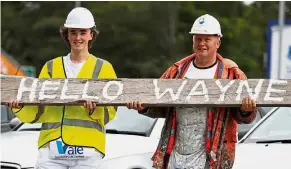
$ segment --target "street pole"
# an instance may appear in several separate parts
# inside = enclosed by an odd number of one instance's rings
[[[279,40],[278,61],[279,61],[278,68],[278,75],[277,79],[280,79],[281,78],[281,74],[282,56],[281,57],[282,53],[282,39],[284,23],[285,17],[284,19],[285,15],[285,11],[284,13],[285,6],[285,2],[283,1],[279,1],[279,16],[278,20],[279,24]]]

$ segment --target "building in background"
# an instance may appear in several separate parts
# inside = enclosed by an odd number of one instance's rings
[[[291,20],[285,20],[284,26],[282,30],[282,35],[281,52],[278,51],[280,50],[279,43],[279,25],[277,20],[273,20],[275,21],[269,21],[268,26],[267,48],[267,78],[274,79],[291,79],[291,39]],[[281,56],[279,56],[279,53],[281,53]],[[278,77],[279,75],[280,73],[280,77]]]

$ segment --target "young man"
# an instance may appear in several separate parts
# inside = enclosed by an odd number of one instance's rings
[[[151,117],[162,117],[166,118],[165,124],[159,144],[153,158],[155,168],[162,169],[231,169],[234,161],[237,125],[237,123],[249,123],[254,120],[256,113],[256,105],[255,101],[249,98],[243,98],[241,108],[199,108],[195,107],[189,108],[184,107],[168,108],[144,108],[140,101],[134,101],[127,104],[128,108],[132,108],[141,111],[139,112]],[[193,45],[194,53],[179,61],[169,68],[161,77],[171,79],[177,78],[181,79],[185,78],[192,79],[246,79],[245,75],[238,67],[236,63],[228,59],[224,59],[217,51],[220,46],[222,37],[220,25],[218,21],[212,16],[207,14],[196,19],[190,32],[193,36]]]
[[[19,107],[19,101],[15,100],[6,105],[12,108],[16,115],[22,122],[31,123],[43,123],[38,142],[39,154],[36,166],[37,169],[90,169],[97,168],[105,153],[105,124],[114,118],[116,112],[116,108],[111,106],[105,107],[97,106],[89,100],[85,102],[83,106],[29,106]],[[85,78],[89,79],[106,78],[116,78],[115,71],[110,63],[94,56],[88,52],[95,40],[98,33],[96,29],[93,16],[89,10],[85,8],[79,7],[73,9],[68,15],[65,23],[60,30],[61,35],[71,49],[70,53],[65,56],[58,57],[47,62],[42,69],[39,78]]]

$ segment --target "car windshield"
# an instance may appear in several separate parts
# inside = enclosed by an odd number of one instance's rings
[[[244,143],[251,143],[263,141],[282,140],[291,140],[291,108],[287,107],[283,107],[279,108],[269,116],[244,140]]]
[[[136,135],[149,136],[155,124],[157,119],[151,118],[148,117],[140,114],[135,110],[130,110],[125,107],[118,107],[118,110],[116,114],[115,118],[106,125],[106,131],[107,133],[120,134],[129,134]],[[40,130],[42,124],[38,123],[32,124],[26,123],[22,123],[17,129],[17,131],[31,131]]]
[[[107,132],[112,133],[114,133],[114,131],[117,131],[117,133],[131,134],[149,135],[151,132],[155,124],[157,119],[150,118],[146,116],[140,114],[135,110],[130,110],[125,107],[119,107],[116,115],[114,119],[107,124],[106,127]]]

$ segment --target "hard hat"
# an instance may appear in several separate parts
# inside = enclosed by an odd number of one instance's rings
[[[77,7],[72,10],[71,11],[68,15],[66,21],[64,25],[64,27],[69,28],[85,28],[85,29],[94,27],[95,25],[94,18],[91,12],[87,9],[83,7]]]
[[[212,16],[208,14],[206,14],[197,18],[194,23],[191,29],[190,34],[208,34],[217,35],[221,37],[223,36],[221,32],[221,29],[220,24],[217,19]]]

